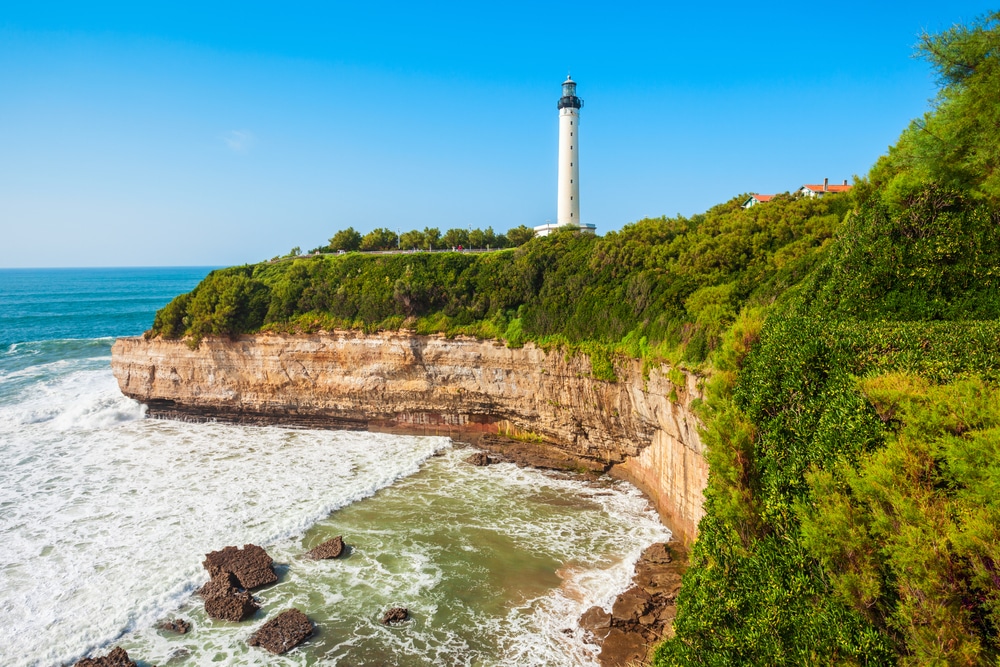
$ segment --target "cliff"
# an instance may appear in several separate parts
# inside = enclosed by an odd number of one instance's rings
[[[191,419],[218,419],[249,423],[439,433],[460,436],[478,433],[508,433],[544,443],[567,454],[596,464],[646,490],[663,518],[681,539],[693,541],[702,512],[703,493],[708,470],[690,403],[700,395],[696,376],[686,375],[684,386],[675,386],[666,376],[667,369],[653,368],[644,379],[640,361],[618,366],[618,383],[594,379],[587,356],[545,351],[531,344],[514,350],[494,341],[414,335],[403,331],[373,334],[336,332],[313,335],[259,335],[206,339],[194,351],[180,340],[121,338],[112,347],[112,367],[123,394],[147,404],[151,415]]]

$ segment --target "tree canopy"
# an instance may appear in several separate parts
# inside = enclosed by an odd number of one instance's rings
[[[887,203],[897,208],[904,207],[929,184],[962,192],[973,198],[1000,202],[1000,105],[996,104],[1000,96],[1000,13],[992,13],[969,26],[959,25],[938,34],[923,34],[917,53],[928,62],[938,74],[941,87],[932,109],[922,117],[913,121],[887,155],[879,160],[870,175],[871,184]]]

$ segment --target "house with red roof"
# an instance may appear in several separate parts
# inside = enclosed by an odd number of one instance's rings
[[[803,186],[796,193],[804,196],[815,197],[823,196],[828,193],[833,193],[846,192],[851,190],[853,186],[849,185],[847,179],[844,180],[842,185],[829,185],[829,178],[824,178],[823,185],[815,184],[817,185],[808,184]]]
[[[771,200],[775,195],[753,194],[742,204],[742,208],[747,209],[757,204],[767,202]]]

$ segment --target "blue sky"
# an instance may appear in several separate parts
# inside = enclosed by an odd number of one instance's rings
[[[250,3],[5,3],[0,10],[0,267],[206,265],[246,263],[322,244],[338,229],[492,226],[498,231],[555,218],[558,86],[570,70],[584,99],[580,133],[582,219],[605,232],[646,216],[694,214],[741,193],[786,191],[828,177],[835,183],[865,172],[912,118],[923,114],[936,90],[933,72],[911,54],[920,33],[970,21],[992,8],[983,2],[949,2],[803,4],[695,3]]]

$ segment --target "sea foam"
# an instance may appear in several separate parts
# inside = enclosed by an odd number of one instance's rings
[[[645,499],[632,486],[617,482],[594,486],[567,476],[502,464],[481,468],[463,462],[470,450],[453,447],[446,438],[185,423],[146,419],[144,406],[121,395],[108,367],[108,341],[50,341],[12,346],[0,356],[0,546],[0,664],[20,667],[64,664],[117,643],[150,664],[231,665],[397,664],[402,665],[596,665],[596,651],[576,622],[595,603],[609,610],[616,594],[628,586],[635,562],[645,545],[670,537]],[[264,607],[256,620],[242,625],[208,620],[194,590],[207,578],[200,561],[209,550],[251,542],[263,545],[276,560],[280,583],[257,592]],[[252,624],[290,606],[302,608],[317,622],[317,635],[287,656],[273,657],[245,645]],[[341,532],[350,546],[347,554],[334,562],[303,559],[304,551]],[[394,605],[409,606],[413,619],[402,627],[387,628],[378,623],[382,610]],[[157,622],[176,615],[192,621],[195,629],[183,637],[156,630]]]
[[[143,419],[143,406],[120,395],[104,358],[102,370],[92,369],[86,359],[36,370],[34,382],[17,396],[0,403],[0,457],[7,463],[0,471],[0,640],[4,665],[50,665],[70,661],[132,630],[149,626],[182,602],[204,576],[199,563],[206,552],[228,544],[251,542],[267,544],[298,534],[335,509],[357,501],[419,469],[420,463],[448,442],[439,438],[406,438],[373,434],[257,428],[218,424],[192,424]]]

